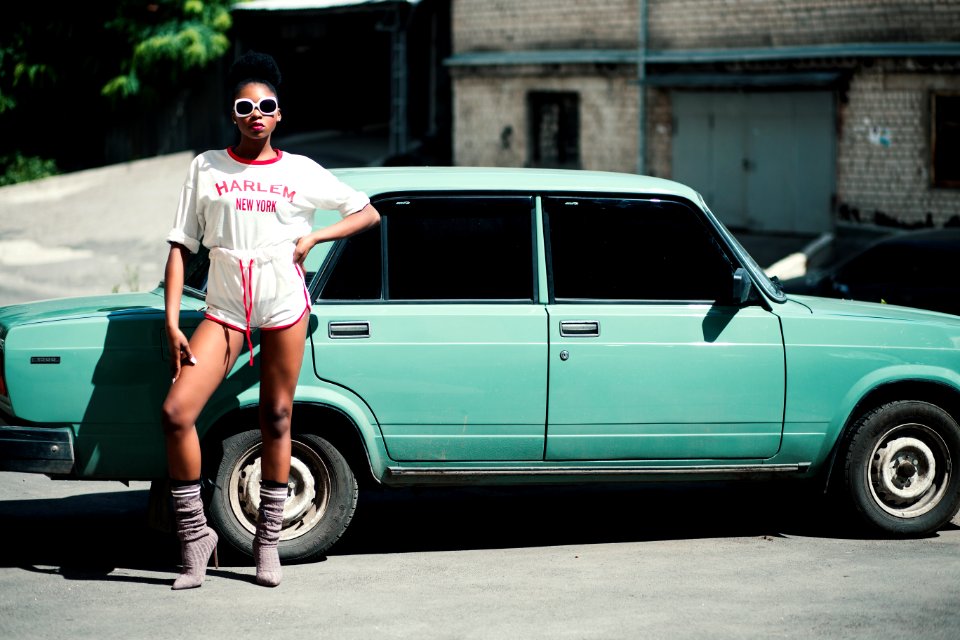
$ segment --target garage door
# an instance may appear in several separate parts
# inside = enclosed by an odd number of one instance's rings
[[[739,93],[675,91],[672,95],[674,115],[673,150],[673,178],[701,192],[710,207],[729,227],[765,231],[818,233],[831,228],[831,202],[835,180],[834,98],[830,92],[801,92]]]

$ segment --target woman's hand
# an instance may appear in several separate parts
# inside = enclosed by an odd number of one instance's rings
[[[178,328],[168,329],[168,342],[171,364],[172,382],[176,382],[179,377],[181,371],[181,367],[186,364],[194,365],[197,361],[190,349],[189,342],[184,333]]]
[[[302,267],[305,260],[309,252],[318,243],[313,234],[309,234],[298,239],[296,245],[293,256],[293,260]]]
[[[318,244],[350,237],[380,223],[380,215],[372,204],[367,204],[364,208],[327,227],[315,231],[298,239],[293,257],[295,262],[302,266],[310,250]]]

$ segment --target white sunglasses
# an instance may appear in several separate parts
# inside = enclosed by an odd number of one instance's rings
[[[256,102],[246,98],[236,99],[234,105],[234,113],[239,117],[245,117],[251,115],[255,109],[259,110],[262,115],[267,116],[275,114],[278,109],[278,102],[276,98],[270,97],[265,97]]]

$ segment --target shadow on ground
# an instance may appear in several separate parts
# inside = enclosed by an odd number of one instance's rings
[[[773,485],[701,484],[697,485],[598,485],[563,487],[408,489],[401,491],[371,491],[363,493],[353,525],[331,554],[382,553],[589,544],[717,537],[803,535],[832,537],[858,534],[834,514],[822,497],[801,487]]]
[[[331,551],[331,555],[414,552],[593,544],[673,539],[780,536],[861,537],[861,533],[836,516],[820,495],[792,485],[646,485],[372,490],[362,491],[357,514],[346,535]],[[18,543],[0,545],[0,566],[55,573],[74,579],[106,579],[118,567],[170,573],[180,560],[176,537],[147,527],[147,490],[96,493],[53,499],[0,501],[0,519],[17,533]],[[250,559],[221,553],[221,566],[249,566]]]

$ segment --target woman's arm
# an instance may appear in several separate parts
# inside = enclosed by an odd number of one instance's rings
[[[315,231],[299,239],[294,254],[294,261],[302,264],[310,251],[315,245],[352,236],[378,224],[380,220],[380,214],[371,204],[367,204],[364,208],[327,227]]]
[[[165,290],[164,294],[166,321],[166,325],[173,383],[179,377],[182,361],[185,357],[191,364],[197,363],[189,347],[189,342],[179,327],[180,307],[184,281],[185,266],[189,252],[184,246],[172,242],[165,269]]]

